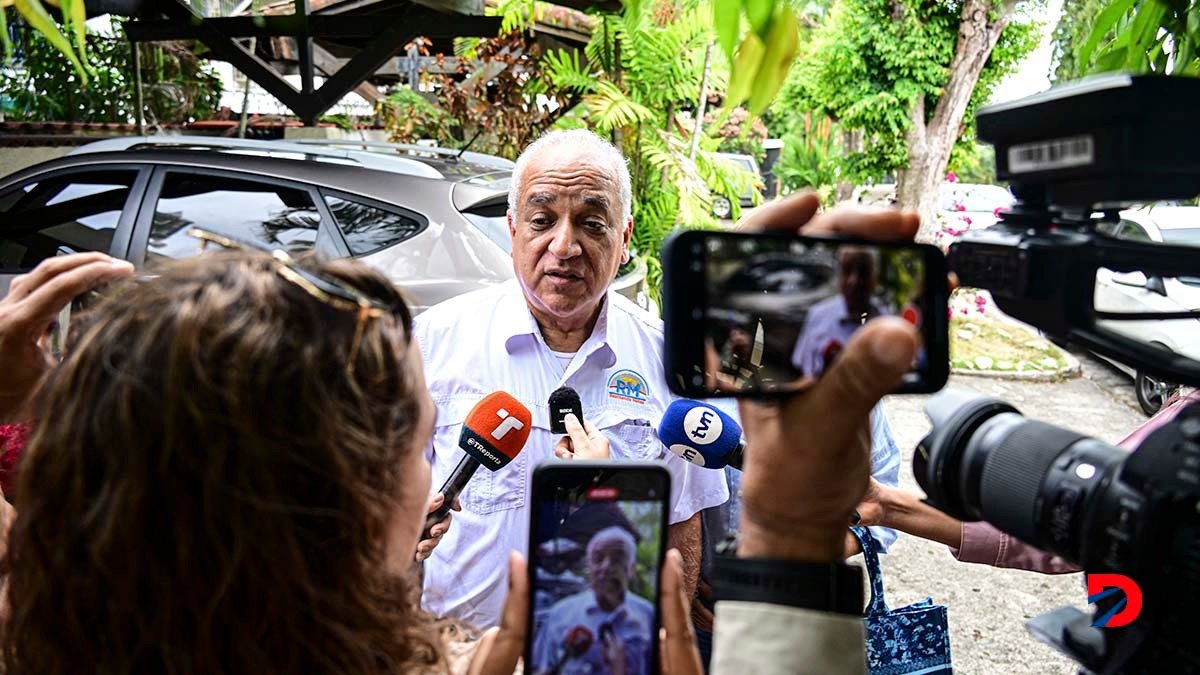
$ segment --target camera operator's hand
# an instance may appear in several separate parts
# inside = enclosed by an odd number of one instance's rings
[[[701,675],[704,670],[697,646],[694,628],[690,616],[691,597],[686,591],[684,581],[683,559],[678,550],[672,548],[667,554],[664,563],[660,593],[660,603],[662,610],[660,634],[660,669],[663,675]]]
[[[4,364],[4,373],[0,380],[0,423],[19,421],[25,407],[42,378],[53,365],[53,360],[43,345],[43,340],[62,308],[75,297],[101,285],[134,274],[134,268],[130,263],[114,259],[102,253],[84,253],[46,259],[29,273],[12,279],[8,294],[0,303],[0,363]]]
[[[742,486],[743,503],[738,554],[744,557],[781,558],[819,561],[844,559],[847,526],[868,485],[870,465],[869,413],[882,396],[894,390],[913,363],[919,340],[917,328],[899,318],[883,317],[868,322],[847,344],[834,365],[801,392],[772,401],[741,401],[740,411],[748,442]],[[841,209],[817,216],[819,201],[814,194],[803,194],[760,209],[738,228],[744,231],[788,231],[806,234],[842,234],[878,241],[908,240],[917,232],[917,215],[891,210]]]

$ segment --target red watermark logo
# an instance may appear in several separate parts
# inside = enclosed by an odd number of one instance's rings
[[[1140,615],[1143,605],[1142,591],[1137,583],[1129,577],[1119,574],[1106,573],[1102,574],[1087,574],[1088,603],[1092,604],[1120,593],[1123,597],[1105,613],[1094,620],[1093,627],[1116,628],[1125,626],[1131,623]]]

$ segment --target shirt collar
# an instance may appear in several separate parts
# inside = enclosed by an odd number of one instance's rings
[[[851,323],[857,325],[862,322],[862,317],[854,316],[850,316],[844,296],[837,295],[836,307],[837,311],[836,318],[840,324]],[[876,317],[879,313],[873,302],[869,301],[866,313],[866,319],[870,319]]]
[[[626,589],[626,598],[613,610],[609,612],[600,608],[596,600],[594,591],[590,587],[587,591],[587,601],[583,608],[586,615],[599,615],[605,618],[606,621],[614,621],[624,617],[630,591]]]
[[[530,310],[522,287],[518,280],[505,283],[505,288],[501,301],[500,321],[497,327],[499,335],[503,337],[506,350],[510,355],[523,348],[528,348],[538,344],[545,345],[538,325]],[[592,333],[582,345],[574,362],[579,364],[594,352],[607,352],[608,356],[606,367],[610,367],[617,359],[608,339],[609,331],[612,314],[612,290],[603,295],[600,313]]]

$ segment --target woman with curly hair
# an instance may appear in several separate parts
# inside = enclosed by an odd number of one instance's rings
[[[98,282],[130,274],[132,268],[97,254],[54,259],[18,282],[0,307],[0,324],[34,326],[32,334],[0,330],[8,383],[43,370],[40,391],[23,413],[36,420],[17,476],[17,514],[4,559],[8,599],[2,631],[5,675],[97,673],[272,673],[380,674],[446,672],[448,632],[417,609],[411,571],[430,493],[430,468],[423,451],[431,436],[435,417],[403,298],[384,277],[361,264],[241,252],[192,259],[168,266],[151,282],[130,285],[102,302],[73,327],[74,345],[57,367],[39,359],[36,334],[66,300]],[[523,562],[514,555],[507,625],[482,639],[469,666],[471,673],[512,673],[522,648],[527,597]],[[20,387],[0,388],[10,417]]]

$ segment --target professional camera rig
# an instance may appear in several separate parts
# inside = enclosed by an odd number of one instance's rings
[[[995,145],[998,178],[1009,181],[1019,202],[990,229],[968,232],[948,251],[949,266],[963,285],[989,290],[1000,310],[1062,340],[1068,340],[1172,382],[1200,386],[1200,363],[1157,346],[1140,342],[1118,328],[1121,321],[1200,320],[1200,307],[1165,313],[1118,313],[1094,306],[1097,270],[1144,273],[1148,289],[1154,277],[1200,278],[1200,248],[1123,240],[1104,235],[1105,225],[1119,222],[1119,210],[1131,204],[1196,197],[1200,190],[1200,79],[1118,75],[1084,80],[1011,103],[984,108],[977,117],[978,137]],[[1097,627],[1120,597],[1100,601],[1092,616],[1066,607],[1030,621],[1030,630],[1094,673],[1200,673],[1200,648],[1194,615],[1200,607],[1200,404],[1192,404],[1148,437],[1134,454],[1080,434],[1022,417],[1009,403],[948,389],[926,406],[934,428],[917,450],[914,471],[932,504],[963,520],[984,520],[1028,543],[1061,555],[1089,572],[1126,575],[1140,586],[1145,601],[1140,616],[1124,628]]]

